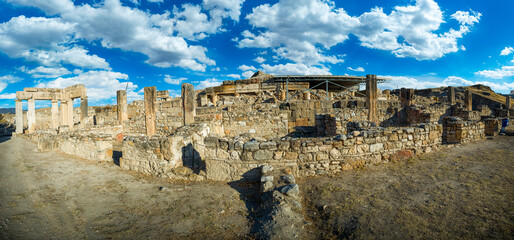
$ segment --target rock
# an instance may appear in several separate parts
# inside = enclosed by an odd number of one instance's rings
[[[262,192],[266,192],[272,190],[273,186],[273,183],[270,181],[265,181],[267,182],[263,182],[261,185],[261,190]]]
[[[264,150],[259,150],[253,153],[253,159],[259,161],[272,159],[273,157],[273,153],[272,151]]]
[[[277,144],[278,143],[270,141],[272,142],[262,142],[260,145],[260,149],[271,150],[276,150],[277,148]]]
[[[281,181],[287,184],[293,184],[295,183],[295,179],[293,175],[289,174],[285,175],[283,175],[280,177]]]
[[[172,169],[173,173],[177,174],[178,175],[186,176],[193,173],[193,170],[187,167],[183,166],[178,166],[180,167],[175,167],[177,168]]]
[[[243,145],[243,149],[247,151],[255,151],[259,150],[259,142],[253,141],[249,141],[251,142],[248,142]]]
[[[261,176],[261,182],[272,182],[274,178],[273,176]]]
[[[261,168],[261,172],[263,175],[273,171],[273,166],[269,165],[263,165]]]
[[[286,185],[280,188],[279,191],[284,194],[291,197],[297,197],[299,193],[299,186],[296,184],[289,184],[291,185]]]
[[[159,191],[166,192],[172,192],[170,191],[172,190],[167,187],[159,187]]]

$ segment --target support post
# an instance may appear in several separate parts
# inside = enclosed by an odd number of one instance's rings
[[[32,133],[35,132],[35,125],[36,121],[35,110],[35,102],[34,98],[32,98],[28,100],[28,111],[27,115],[28,125],[28,133]]]
[[[81,125],[86,125],[88,121],[88,100],[87,96],[83,96],[82,98],[81,96],[81,104],[80,108],[81,112]]]
[[[60,113],[60,126],[64,125],[68,125],[67,120],[67,110],[68,112],[67,101],[65,100],[61,100]]]
[[[15,99],[15,112],[16,128],[15,133],[18,134],[22,134],[23,132],[23,114],[22,105],[22,101],[17,99],[16,101]]]
[[[411,106],[414,99],[414,89],[410,89],[402,88],[400,90],[400,97],[401,107]]]
[[[213,93],[211,96],[211,98],[212,102],[215,107],[217,106],[218,97],[216,93]]]
[[[156,87],[145,87],[144,90],[144,98],[145,116],[146,132],[148,136],[150,136],[155,135],[156,131],[156,124],[155,126],[156,120]]]
[[[448,88],[448,98],[450,105],[454,105],[455,103],[455,88],[450,86]]]
[[[368,121],[378,123],[378,118],[377,99],[378,95],[377,80],[376,75],[367,75],[366,78],[366,104],[368,108]]]
[[[53,129],[57,129],[59,125],[59,113],[58,104],[58,100],[52,100],[51,103],[51,125]]]
[[[123,125],[124,121],[128,120],[128,116],[127,109],[128,108],[127,103],[127,94],[126,90],[118,90],[117,93],[117,117],[120,125]]]
[[[67,119],[67,123],[71,130],[71,127],[72,129],[74,125],[73,112],[73,98],[72,100],[71,98],[67,100],[67,106],[68,108],[66,117]]]
[[[466,90],[465,95],[465,109],[468,111],[472,111],[472,93],[468,90]]]
[[[182,85],[182,89],[181,93],[183,106],[183,123],[184,125],[188,125],[194,123],[195,112],[194,99],[194,86],[191,84],[187,83],[183,83]]]

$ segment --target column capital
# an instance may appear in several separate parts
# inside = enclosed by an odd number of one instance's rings
[[[59,100],[55,99],[52,99],[51,102],[54,103],[58,103]]]
[[[15,98],[15,102],[22,102],[22,100],[16,99]]]

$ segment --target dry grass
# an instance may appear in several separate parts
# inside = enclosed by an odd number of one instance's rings
[[[514,138],[501,137],[497,140],[470,144],[423,156],[409,161],[372,167],[363,170],[349,171],[335,177],[325,177],[304,181],[301,185],[306,196],[306,217],[314,223],[311,227],[312,238],[329,239],[410,239],[415,238],[464,239],[489,238],[512,239],[514,226],[514,148]]]

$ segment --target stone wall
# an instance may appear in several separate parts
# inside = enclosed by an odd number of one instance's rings
[[[32,137],[33,139],[37,139],[38,143],[38,148],[42,151],[57,150],[66,154],[73,155],[87,159],[97,161],[104,161],[113,162],[113,143],[114,139],[111,134],[105,134],[101,133],[91,134],[93,133],[86,134],[74,132],[69,132],[67,133],[54,134],[52,133],[40,133]]]
[[[444,128],[443,129],[443,143],[463,143],[471,141],[485,138],[485,126],[483,122],[469,121],[463,121],[457,117],[446,117],[443,124]]]

